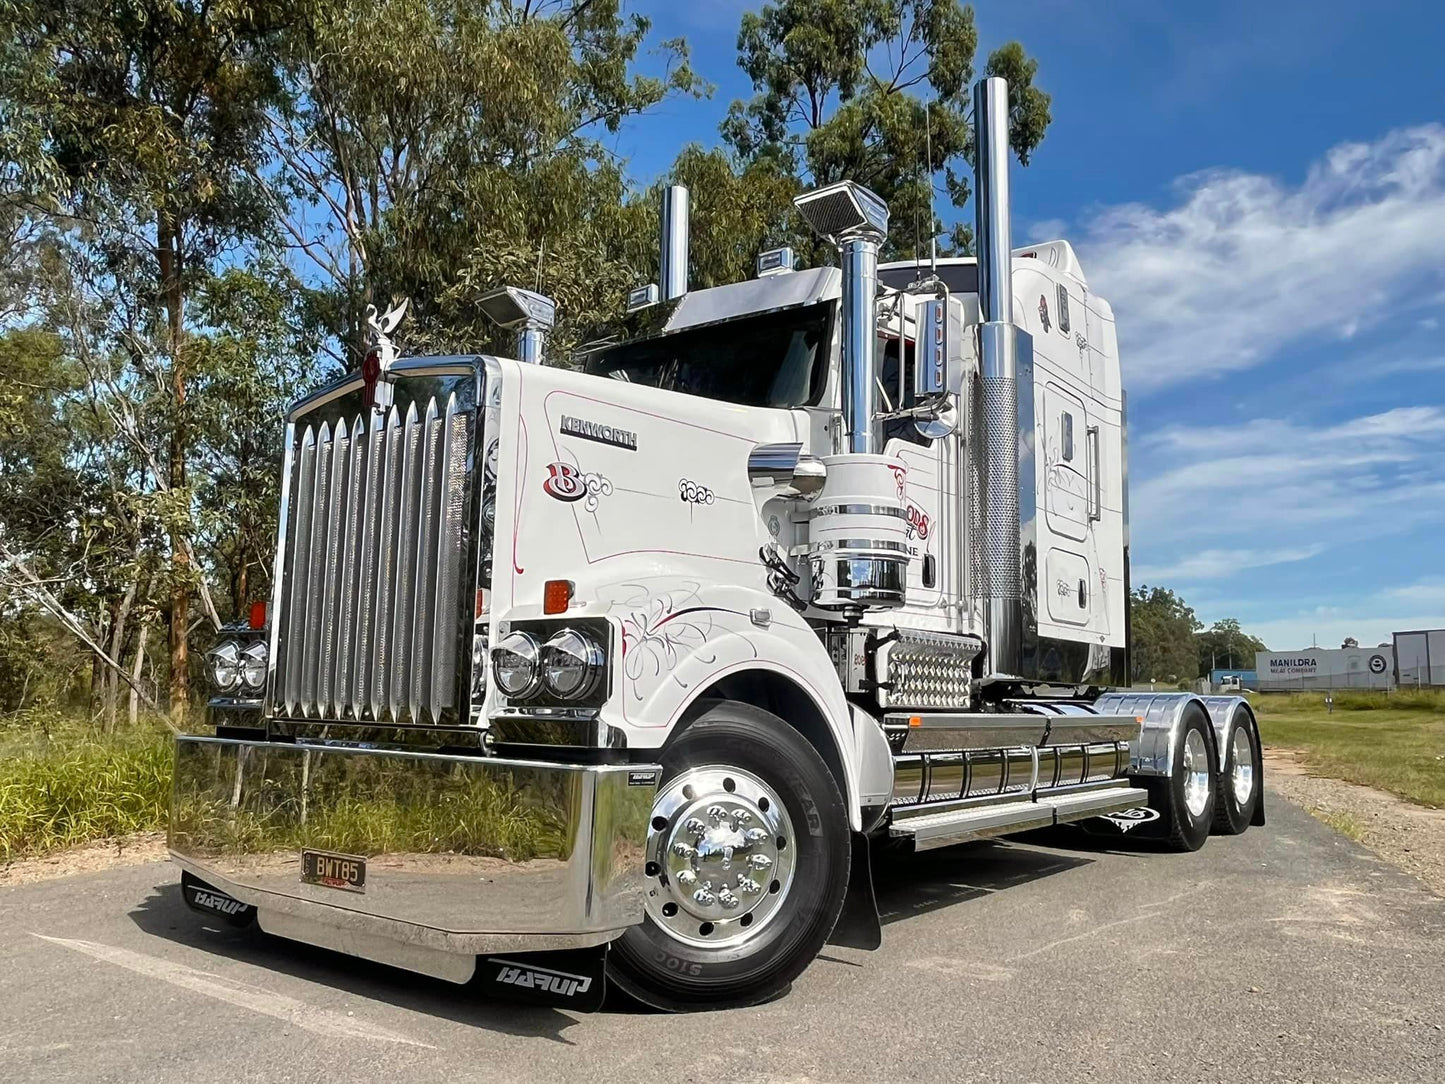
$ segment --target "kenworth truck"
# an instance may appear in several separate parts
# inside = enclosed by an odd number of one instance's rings
[[[579,368],[549,364],[550,299],[509,287],[485,298],[486,313],[517,332],[516,356],[399,357],[389,337],[401,313],[374,322],[375,345],[362,370],[294,404],[287,418],[273,597],[210,653],[212,733],[178,739],[169,845],[192,908],[281,937],[520,997],[592,1009],[609,985],[667,1011],[750,1005],[783,992],[829,940],[862,948],[880,944],[869,846],[927,848],[1069,822],[1149,836],[1184,851],[1263,822],[1260,735],[1243,698],[1107,691],[1127,684],[1129,555],[1124,396],[1113,319],[1065,241],[1010,249],[1006,85],[990,78],[975,86],[977,258],[879,265],[889,211],[872,192],[846,181],[798,197],[801,219],[838,249],[838,266],[796,270],[786,250],[763,254],[757,279],[688,291],[686,190],[665,194],[661,282],[631,298],[624,336],[585,352]]]

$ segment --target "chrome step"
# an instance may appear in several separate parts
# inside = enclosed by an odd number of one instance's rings
[[[919,851],[967,840],[1020,832],[1119,811],[1147,804],[1147,793],[1144,789],[1122,786],[1043,796],[1036,800],[1019,801],[949,810],[936,813],[898,817],[890,826],[890,835],[896,838],[911,838]]]

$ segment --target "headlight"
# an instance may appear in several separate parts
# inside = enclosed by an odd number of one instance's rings
[[[493,667],[499,689],[509,698],[523,699],[535,693],[540,685],[539,650],[536,640],[525,632],[512,632],[503,638],[493,653]]]
[[[265,642],[257,641],[250,644],[241,651],[240,660],[241,678],[246,687],[251,690],[258,690],[264,685],[268,668],[268,648]]]
[[[240,648],[235,641],[223,641],[208,653],[208,664],[212,681],[220,691],[229,691],[235,688],[241,679]]]
[[[572,629],[565,629],[548,640],[541,650],[543,681],[549,693],[563,700],[577,700],[585,698],[596,686],[604,667],[604,652],[589,636]]]

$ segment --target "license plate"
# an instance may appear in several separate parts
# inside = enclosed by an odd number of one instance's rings
[[[364,892],[366,873],[365,859],[355,856],[308,850],[303,850],[301,877],[302,882],[357,892]]]

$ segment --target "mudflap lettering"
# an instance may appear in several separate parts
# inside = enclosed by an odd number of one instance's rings
[[[187,906],[201,914],[221,918],[233,926],[244,927],[254,920],[255,908],[231,897],[188,873],[183,871],[181,885],[183,899]]]
[[[473,985],[486,995],[499,999],[590,1012],[600,1010],[605,997],[605,962],[608,945],[591,948],[550,952],[516,953],[479,957]]]
[[[1144,838],[1153,838],[1160,834],[1160,812],[1146,805],[1088,819],[1081,823],[1090,833],[1113,835],[1129,835]]]

